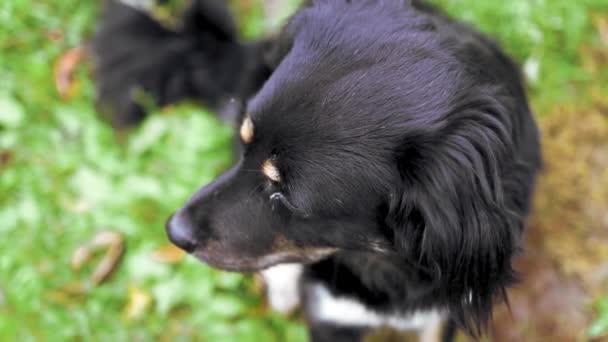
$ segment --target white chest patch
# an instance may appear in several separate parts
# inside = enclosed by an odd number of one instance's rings
[[[296,309],[300,302],[299,282],[303,269],[302,264],[281,264],[267,269],[261,272],[264,279],[267,291],[267,295],[270,306],[276,311],[280,313],[288,313]]]
[[[392,313],[380,313],[370,309],[358,301],[354,299],[346,297],[334,297],[327,288],[319,284],[315,284],[307,291],[310,297],[310,308],[311,319],[317,321],[330,323],[338,325],[359,326],[367,326],[374,327],[385,326],[400,330],[416,330],[422,333],[430,327],[441,323],[443,319],[443,315],[437,310],[415,312],[410,314]]]

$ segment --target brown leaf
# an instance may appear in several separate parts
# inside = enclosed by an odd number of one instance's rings
[[[82,47],[77,47],[67,51],[61,55],[55,65],[54,71],[56,88],[61,98],[65,100],[69,99],[74,95],[76,88],[76,84],[73,76],[76,69],[85,55],[85,49]]]
[[[123,314],[125,320],[130,321],[136,320],[140,318],[148,311],[151,306],[152,302],[152,297],[147,291],[140,289],[136,287],[129,287],[129,297],[128,302],[124,309]]]
[[[608,46],[608,17],[602,16],[596,16],[594,19],[595,25],[597,28],[600,38],[601,41],[604,46]]]
[[[1,151],[0,149],[0,175],[4,169],[11,163],[14,158],[12,152],[8,151]]]
[[[185,252],[182,250],[171,244],[168,244],[154,251],[151,256],[152,259],[157,262],[164,263],[172,264],[180,262],[185,256]]]
[[[46,294],[46,297],[49,301],[60,304],[71,304],[81,299],[85,296],[89,289],[87,285],[81,282],[77,281],[78,282],[72,282],[65,285],[60,288],[51,291]]]
[[[78,271],[85,265],[90,262],[95,254],[106,251],[102,258],[94,269],[91,275],[90,280],[96,285],[100,284],[110,276],[117,267],[121,260],[125,249],[123,236],[117,232],[107,231],[102,231],[95,234],[93,238],[88,242],[80,246],[72,253],[71,264],[73,270]]]
[[[91,276],[91,280],[92,280],[94,284],[99,284],[106,280],[115,270],[120,262],[122,258],[124,251],[124,244],[120,243],[121,244],[110,245],[108,248],[106,253],[96,268]]]
[[[79,270],[91,259],[92,255],[91,249],[87,246],[80,246],[73,252],[71,260],[71,266],[74,271],[78,271]]]
[[[59,42],[63,41],[65,37],[64,32],[63,32],[59,30],[53,30],[46,32],[46,38],[54,42]]]
[[[0,151],[0,168],[2,168],[7,165],[12,161],[14,156],[13,156],[12,152],[8,151]]]

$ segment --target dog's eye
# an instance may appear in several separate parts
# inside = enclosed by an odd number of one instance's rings
[[[273,202],[281,203],[282,204],[288,209],[295,208],[286,198],[282,193],[278,192],[275,192],[270,195],[270,200]]]
[[[288,200],[282,193],[278,192],[275,192],[270,195],[270,201],[275,203],[279,203],[282,205],[292,213],[302,217],[305,217],[310,216],[289,202]]]

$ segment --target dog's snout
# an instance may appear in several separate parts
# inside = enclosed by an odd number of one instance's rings
[[[181,212],[177,212],[169,218],[166,224],[166,229],[169,240],[177,246],[189,253],[194,251],[197,246],[197,241],[194,227],[189,219]]]

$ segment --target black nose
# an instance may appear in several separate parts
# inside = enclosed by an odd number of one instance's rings
[[[185,217],[183,213],[178,212],[169,218],[166,224],[166,229],[169,240],[177,246],[189,253],[194,251],[196,249],[197,245],[194,228],[190,222],[190,220]]]

